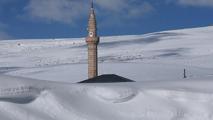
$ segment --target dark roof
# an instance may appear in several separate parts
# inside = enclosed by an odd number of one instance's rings
[[[134,81],[123,77],[113,74],[108,74],[104,75],[101,75],[94,78],[88,79],[77,83],[109,83],[124,82],[136,82]]]

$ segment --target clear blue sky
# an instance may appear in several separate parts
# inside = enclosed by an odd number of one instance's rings
[[[99,36],[119,35],[136,34],[141,34],[158,31],[175,29],[197,27],[204,26],[213,25],[213,0],[95,0],[95,5],[97,16],[98,22]],[[82,37],[86,36],[87,32],[86,30],[88,18],[89,0],[0,0],[0,39],[11,39],[34,38],[55,38],[78,37]]]

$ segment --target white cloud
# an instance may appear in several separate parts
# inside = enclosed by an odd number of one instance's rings
[[[96,0],[96,3],[101,7],[99,8],[106,10],[104,11],[108,11],[112,16],[114,14],[124,18],[124,17],[128,18],[133,17],[140,17],[154,10],[153,6],[149,3],[143,0],[140,1],[136,0]]]
[[[25,7],[25,9],[29,15],[33,18],[37,18],[41,20],[50,21],[62,22],[67,23],[71,23],[75,20],[81,17],[85,13],[87,6],[84,1],[85,0],[30,0],[29,4]]]
[[[104,20],[103,18],[99,25],[103,27],[103,26],[106,27],[117,26],[121,27],[129,25],[134,25],[139,23],[133,21],[137,20],[135,21],[142,19],[146,16],[153,12],[155,9],[150,3],[145,1],[145,0],[106,0],[96,0],[99,7],[100,8],[98,12],[99,16],[104,16]]]
[[[140,17],[144,15],[153,11],[154,9],[154,8],[151,4],[147,2],[144,2],[138,5],[136,6],[138,7],[133,7],[128,10],[128,13],[129,17]]]
[[[89,7],[89,0],[29,0],[29,4],[25,7],[25,11],[26,11],[28,16],[29,16],[35,20],[40,20],[50,22],[48,21],[53,21],[67,23],[73,23],[77,20],[83,17],[87,17],[87,15]],[[131,18],[140,17],[147,13],[148,13],[153,10],[153,9],[152,5],[147,2],[138,2],[138,0],[94,0],[97,6],[96,11],[99,12],[101,11],[101,15],[105,15],[109,13],[115,17],[127,18]]]
[[[213,7],[213,0],[164,0],[168,3],[174,3],[185,6],[189,6],[202,7]]]
[[[179,0],[179,2],[178,0],[179,4],[193,6],[204,6],[213,7],[213,0]]]

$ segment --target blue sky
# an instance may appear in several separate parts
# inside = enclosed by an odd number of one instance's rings
[[[213,0],[95,0],[95,5],[98,22],[99,36],[141,34],[165,30],[186,28],[206,26],[213,25]],[[56,38],[79,37],[83,37],[87,35],[86,27],[87,27],[89,3],[89,0],[0,0],[0,39],[12,39],[35,38]]]

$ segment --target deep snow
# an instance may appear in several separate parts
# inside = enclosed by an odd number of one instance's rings
[[[24,86],[27,88],[34,88],[29,91],[13,91],[13,94],[8,94],[7,97],[0,95],[0,114],[1,120],[60,120],[110,120],[142,120],[140,119],[151,120],[155,119],[158,120],[212,120],[213,95],[212,93],[213,89],[212,87],[213,83],[211,80],[181,81],[171,81],[149,82],[124,83],[106,84],[72,84],[51,82],[28,79],[6,76],[1,75],[0,79],[2,80],[1,89],[2,90],[10,88],[13,89],[18,89]]]
[[[168,31],[139,35],[103,37],[99,46],[99,64],[100,74],[108,74],[114,73],[138,81],[134,83],[94,84],[77,84],[75,83],[87,79],[87,48],[83,38],[46,40],[22,40],[0,41],[0,120],[96,120],[171,120],[213,120],[213,106],[212,102],[213,98],[213,39],[213,26],[198,28]],[[185,68],[187,72],[187,79],[183,79],[183,69]]]

